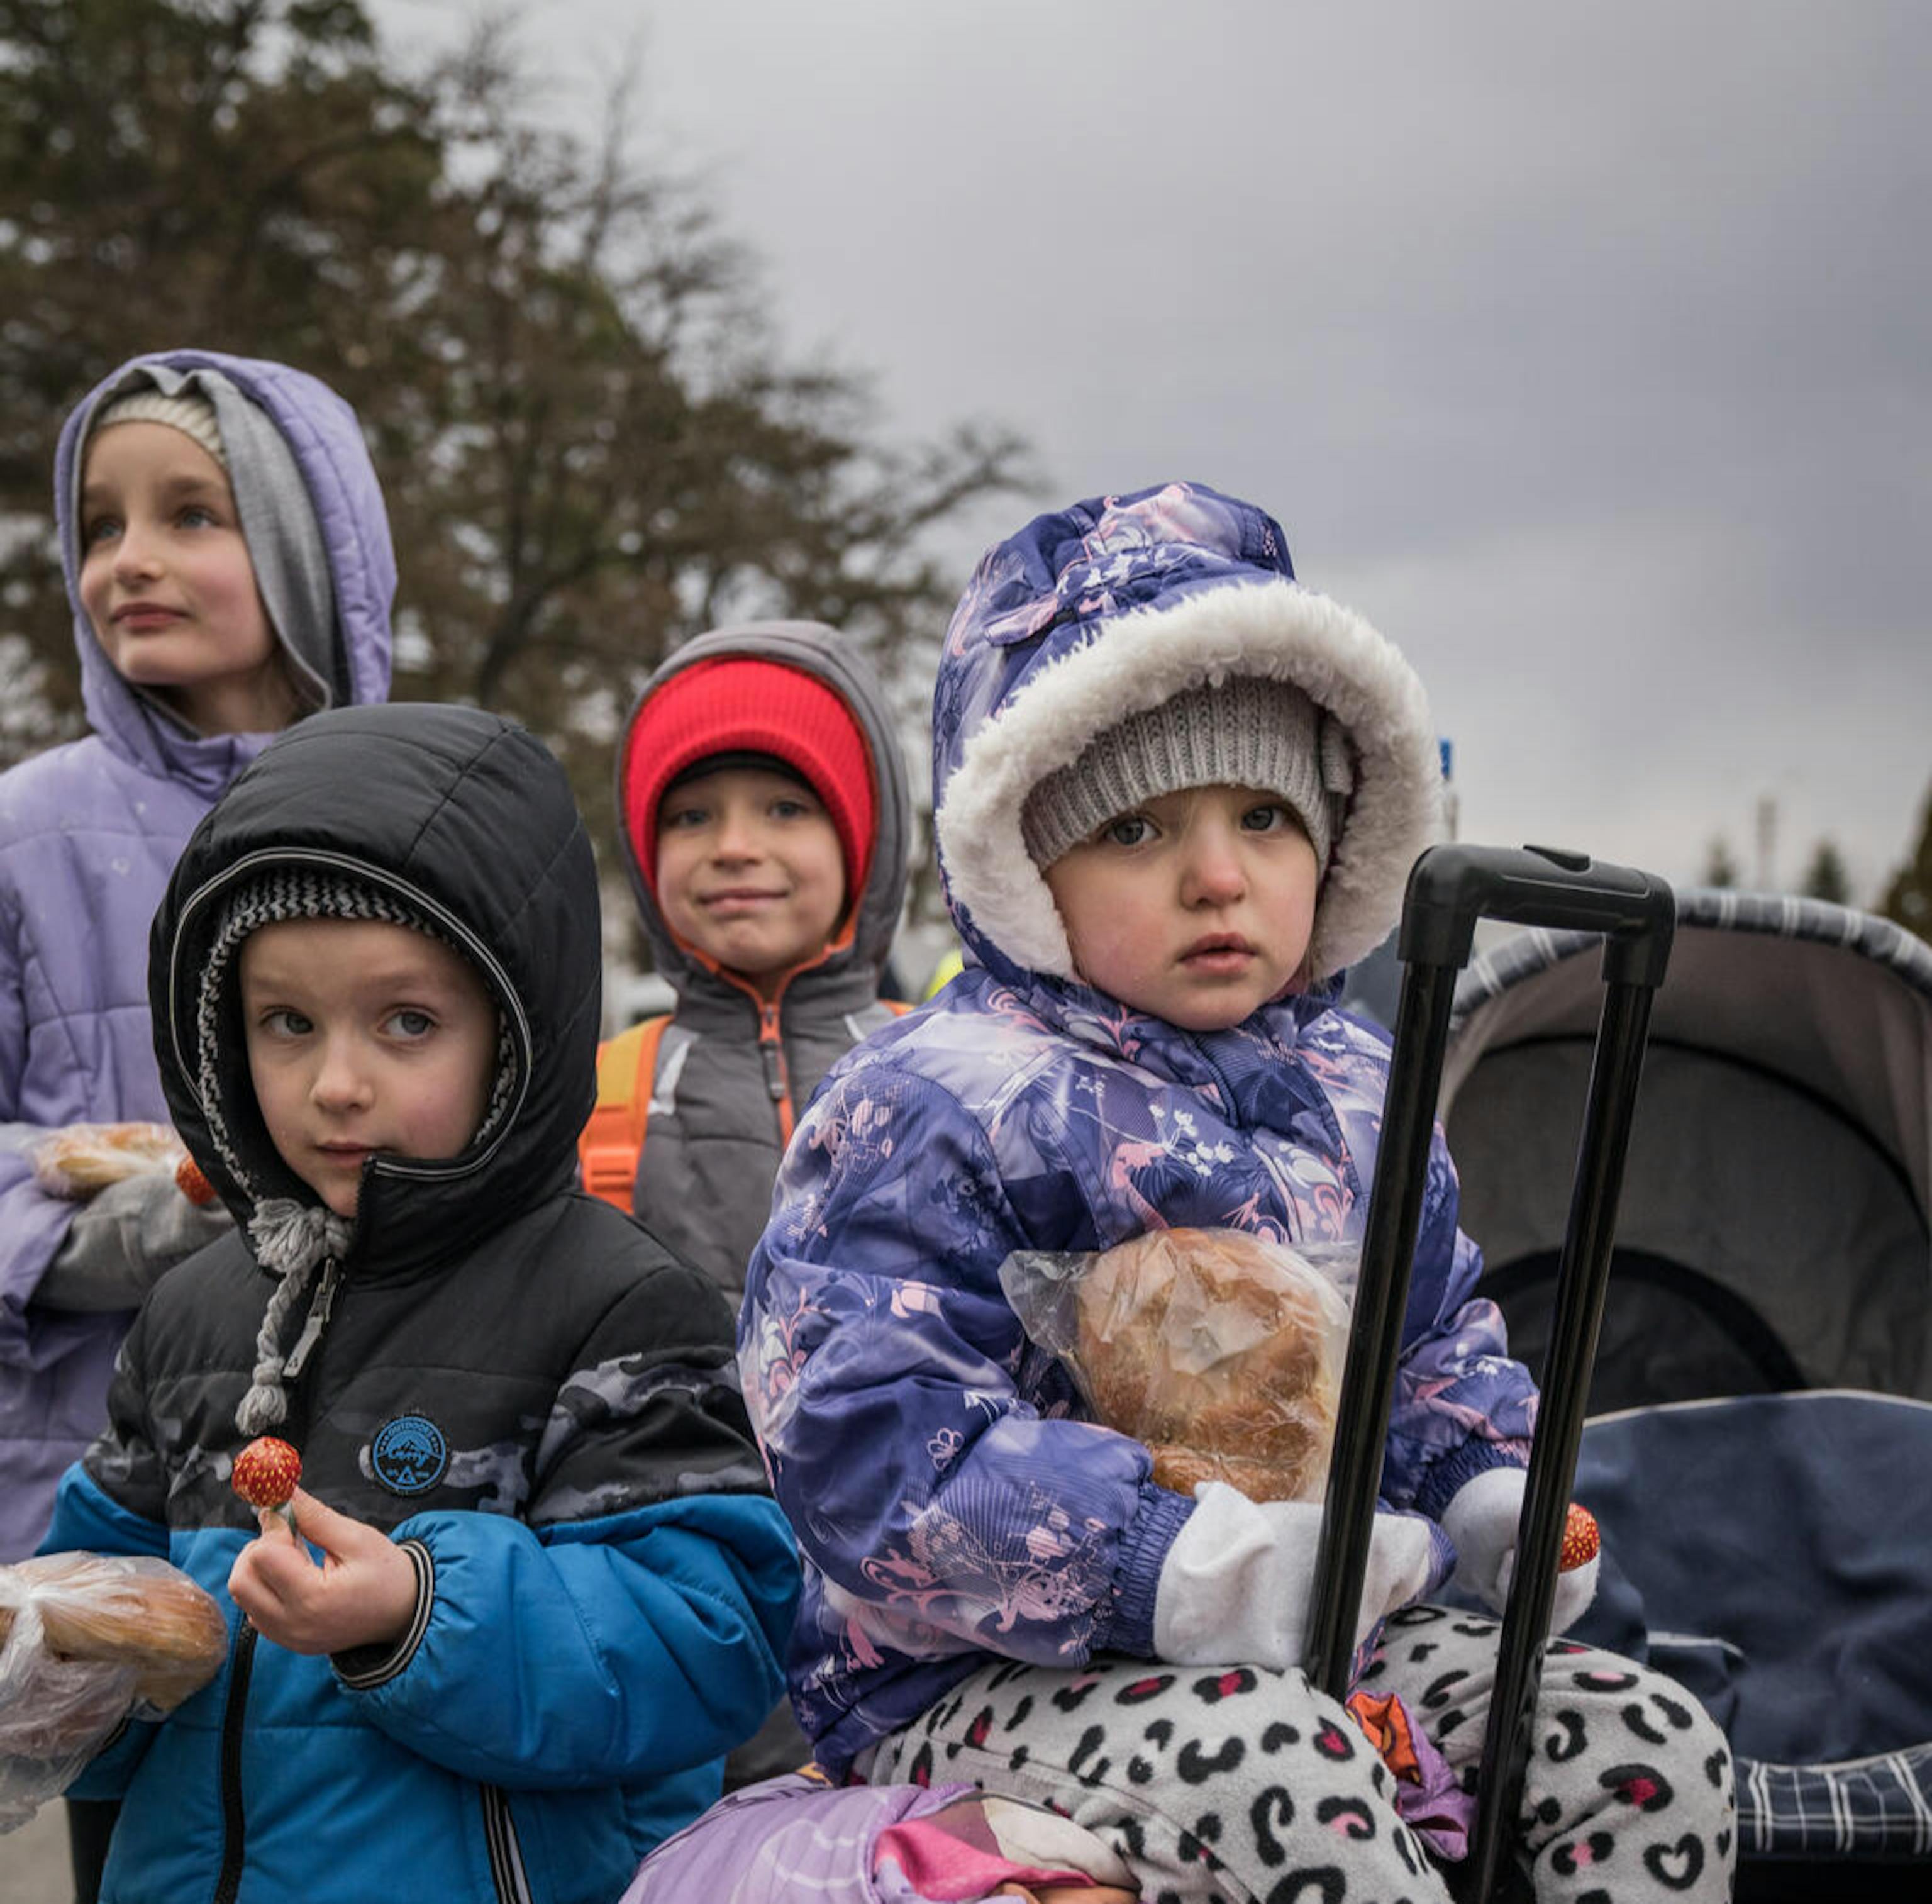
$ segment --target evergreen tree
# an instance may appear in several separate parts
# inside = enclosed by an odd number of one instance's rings
[[[1803,895],[1842,905],[1851,903],[1850,881],[1843,857],[1833,841],[1825,838],[1816,844],[1799,889]]]
[[[1714,836],[1708,845],[1701,879],[1702,884],[1712,887],[1730,888],[1737,886],[1739,875],[1738,866],[1726,839],[1721,835]]]
[[[1932,790],[1928,792],[1915,847],[1892,877],[1879,908],[1882,914],[1929,942],[1932,942]]]

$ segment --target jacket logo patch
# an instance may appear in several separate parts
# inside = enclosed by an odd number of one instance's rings
[[[385,1488],[400,1495],[414,1495],[428,1491],[440,1481],[448,1467],[448,1446],[441,1431],[429,1419],[417,1414],[393,1418],[380,1429],[371,1443],[371,1468],[375,1478]]]

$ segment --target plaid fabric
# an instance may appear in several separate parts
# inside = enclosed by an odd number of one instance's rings
[[[1678,925],[1839,945],[1892,972],[1915,990],[1932,999],[1932,947],[1888,920],[1823,901],[1796,896],[1714,888],[1680,888],[1676,894]],[[1451,1038],[1480,1007],[1532,975],[1568,958],[1595,950],[1601,935],[1583,931],[1538,927],[1515,932],[1473,960],[1456,985]]]
[[[1932,1742],[1893,1752],[1833,1764],[1793,1766],[1740,1758],[1736,1764],[1740,1850],[1744,1856],[1792,1859],[1876,1856],[1894,1857],[1932,1856]]]

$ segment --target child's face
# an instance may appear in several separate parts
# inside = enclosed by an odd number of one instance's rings
[[[665,920],[678,938],[709,959],[752,981],[768,996],[782,975],[823,951],[846,910],[844,863],[837,833],[815,793],[784,775],[753,767],[730,767],[680,782],[663,797],[656,826],[656,889]]]
[[[1318,881],[1315,852],[1298,819],[1276,794],[1219,785],[1183,790],[1158,797],[1114,820],[1051,866],[1044,874],[1067,932],[1076,970],[1082,980],[1135,1008],[1194,1032],[1228,1029],[1281,993],[1300,973],[1310,944]]]
[[[407,927],[380,922],[319,918],[270,924],[250,935],[241,947],[239,976],[250,1075],[266,1128],[281,1158],[339,1216],[355,1215],[364,1161],[378,1151],[413,1158],[449,1158],[465,1149],[481,1125],[495,1068],[498,1015],[479,974],[457,952]]]
[[[151,690],[202,733],[271,731],[286,725],[295,711],[294,698],[242,532],[231,488],[220,465],[188,436],[164,424],[144,422],[116,424],[101,431],[88,447],[81,496],[81,603],[110,662],[126,680]]]

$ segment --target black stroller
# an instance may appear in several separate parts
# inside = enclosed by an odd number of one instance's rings
[[[1888,923],[1816,902],[1726,892],[1681,893],[1669,976],[1657,996],[1574,1492],[1604,1526],[1606,1566],[1597,1606],[1574,1635],[1651,1661],[1691,1687],[1726,1728],[1738,1761],[1741,1899],[1932,1897],[1932,949]],[[1589,934],[1521,932],[1474,963],[1458,985],[1440,1101],[1462,1185],[1462,1225],[1485,1250],[1486,1290],[1508,1314],[1515,1352],[1540,1365],[1600,990]]]

